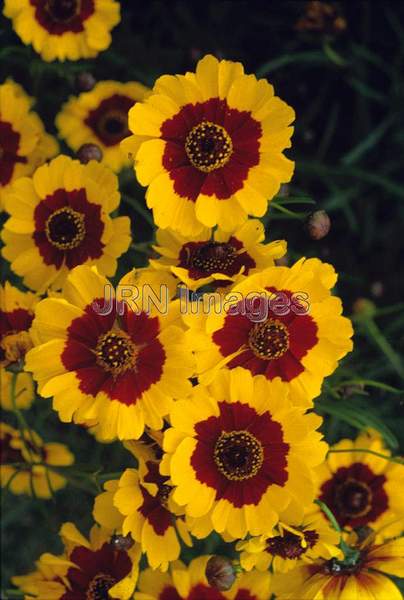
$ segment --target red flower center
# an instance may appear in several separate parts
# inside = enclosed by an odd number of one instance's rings
[[[135,369],[136,365],[136,359],[138,352],[137,348],[126,333],[122,331],[118,333],[111,331],[100,336],[97,343],[95,351],[96,355],[96,361],[102,368],[116,376],[129,369]]]
[[[111,140],[116,138],[116,143],[128,135],[129,135],[127,119],[127,113],[117,110],[111,110],[102,115],[97,124],[98,133],[101,138],[105,137]]]
[[[18,156],[18,153],[20,141],[20,134],[14,131],[10,123],[0,120],[0,185],[5,186],[12,179],[14,168],[16,163],[27,163],[27,158]]]
[[[89,112],[84,122],[95,134],[102,143],[107,147],[114,146],[126,137],[130,135],[128,128],[128,111],[134,105],[134,100],[130,97],[119,94],[115,94],[102,100],[97,107]]]
[[[288,531],[281,536],[276,536],[267,540],[267,545],[265,549],[267,552],[275,556],[279,556],[284,559],[298,559],[317,543],[319,536],[315,530],[308,530],[304,532],[304,546],[302,545],[303,540],[299,536]]]
[[[232,266],[236,258],[236,252],[234,247],[228,243],[222,243],[211,241],[196,248],[194,254],[190,258],[190,266],[197,269],[208,273],[225,272]]]
[[[386,476],[374,473],[368,465],[358,462],[346,467],[341,467],[334,472],[331,478],[325,481],[322,486],[320,498],[331,510],[342,527],[348,526],[354,528],[363,527],[371,524],[388,509],[389,499],[384,487]]]
[[[256,475],[261,467],[263,462],[263,447],[257,438],[249,432],[244,430],[240,431],[222,432],[216,443],[214,450],[214,460],[220,472],[228,479],[234,481],[239,481],[250,478]]]
[[[355,518],[365,516],[371,510],[372,504],[372,493],[369,487],[366,483],[349,478],[336,489],[336,500],[341,512],[347,517]]]
[[[185,151],[192,165],[202,172],[207,173],[222,167],[227,163],[233,151],[233,145],[232,140],[224,127],[209,121],[203,121],[191,129],[185,141]]]
[[[86,595],[86,600],[109,600],[110,596],[108,592],[111,587],[118,582],[110,575],[102,573],[96,575],[90,583]]]
[[[248,343],[250,348],[257,357],[266,360],[273,360],[281,357],[289,350],[289,334],[287,326],[277,319],[270,319],[264,322],[255,324],[251,330],[248,337]]]
[[[45,226],[46,237],[51,244],[60,250],[70,250],[79,246],[84,239],[86,234],[85,225],[85,215],[76,211],[69,207],[63,207],[53,212],[47,220]]]
[[[88,259],[99,258],[102,254],[104,246],[102,239],[104,227],[100,205],[89,202],[85,188],[70,191],[60,188],[44,198],[37,206],[34,213],[35,227],[33,238],[46,265],[53,265],[59,270],[64,262],[70,270]]]
[[[49,14],[52,19],[58,22],[62,23],[66,23],[72,20],[79,13],[81,9],[80,4],[80,0],[48,0],[45,5],[46,10]]]
[[[52,35],[60,36],[68,32],[79,33],[84,31],[83,23],[95,12],[95,4],[94,0],[29,0],[30,4],[35,8],[35,17],[38,22],[46,31]]]

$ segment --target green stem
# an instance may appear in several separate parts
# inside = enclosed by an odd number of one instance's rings
[[[342,530],[333,513],[332,512],[325,503],[318,499],[317,498],[314,502],[318,505],[324,514],[325,514],[335,530],[342,535]]]
[[[276,209],[286,215],[292,218],[299,220],[303,220],[305,219],[307,215],[306,214],[296,213],[288,209],[274,201],[271,201],[270,206]]]
[[[372,454],[387,461],[399,464],[404,465],[404,459],[392,457],[372,450],[366,449],[330,449],[327,454],[338,453],[356,453],[356,452]]]
[[[18,408],[16,402],[16,385],[17,381],[18,373],[12,373],[11,390],[11,396],[13,411],[15,415],[17,420],[20,437],[26,451],[28,455],[32,460],[33,456],[32,448],[26,443],[25,432],[27,431],[32,445],[35,449],[36,446],[31,430],[26,421],[22,413]]]
[[[375,321],[371,318],[367,318],[360,322],[363,326],[365,333],[378,347],[388,360],[392,367],[401,378],[404,379],[404,368],[401,359],[381,332]]]

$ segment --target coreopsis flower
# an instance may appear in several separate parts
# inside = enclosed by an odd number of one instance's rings
[[[128,112],[135,102],[143,100],[149,94],[149,89],[137,82],[122,83],[115,81],[100,81],[91,91],[70,98],[56,118],[56,123],[60,135],[75,152],[84,144],[90,143],[95,144],[102,149],[104,163],[117,172],[129,164],[129,160],[120,148],[120,142],[129,135],[128,124]]]
[[[380,532],[383,537],[395,535],[402,532],[404,528],[404,496],[396,492],[404,486],[404,464],[389,462],[391,452],[386,448],[380,435],[376,431],[370,430],[361,433],[355,440],[343,439],[330,449],[338,451],[329,453],[326,461],[317,468],[319,487],[318,496],[333,513],[341,527],[348,530],[364,527],[369,527]],[[386,458],[375,456],[372,452],[383,454]]]
[[[53,492],[65,487],[67,480],[51,467],[62,467],[71,465],[74,461],[74,456],[65,445],[57,443],[44,443],[36,432],[24,430],[24,434],[5,423],[0,423],[0,481],[1,487],[6,487],[15,494],[25,494],[32,495],[42,498],[50,498]]]
[[[148,461],[141,465],[140,471],[133,469],[126,469],[116,486],[112,482],[108,482],[107,493],[111,495],[113,504],[122,517],[122,535],[129,535],[140,544],[141,550],[146,554],[149,565],[154,569],[167,570],[170,561],[178,560],[181,551],[180,538],[188,545],[192,545],[184,520],[179,514],[182,512],[172,499],[172,489],[167,483],[168,478],[160,475],[158,462]],[[110,515],[111,511],[110,506],[106,507],[107,496],[103,496],[102,503],[95,506],[95,519],[102,524],[106,524],[111,521]]]
[[[292,401],[307,406],[320,392],[323,379],[335,370],[340,359],[353,348],[351,338],[353,332],[351,322],[341,315],[342,309],[341,300],[330,293],[337,277],[333,267],[316,259],[301,259],[291,267],[270,267],[261,272],[246,278],[234,287],[223,299],[219,298],[213,308],[184,315],[184,319],[189,327],[189,345],[196,352],[197,368],[201,382],[209,382],[219,368],[233,369],[240,366],[256,375],[264,375],[269,382],[279,381],[290,390]]]
[[[280,521],[270,536],[266,535],[252,538],[238,542],[237,548],[240,552],[240,563],[243,569],[250,571],[253,567],[266,572],[271,566],[274,572],[285,572],[296,567],[301,561],[305,562],[319,557],[329,559],[342,556],[338,546],[340,539],[340,534],[336,531],[318,515],[306,515],[300,523],[291,525],[285,519],[286,514],[282,514]]]
[[[142,293],[133,304],[116,298],[111,284],[94,269],[84,266],[74,268],[67,278],[62,298],[47,298],[37,305],[33,328],[38,345],[26,355],[26,369],[33,372],[40,393],[45,397],[54,396],[53,405],[62,421],[68,422],[73,419],[82,424],[88,421],[91,426],[97,420],[100,437],[107,439],[137,439],[143,434],[145,424],[154,429],[161,429],[174,397],[188,393],[190,386],[189,378],[193,372],[193,359],[185,345],[183,330],[174,322],[179,322],[177,302],[168,305],[166,314],[162,314]]]
[[[98,495],[95,501],[93,514],[95,519],[100,525],[112,528],[124,536],[128,536],[140,544],[141,551],[146,554],[149,565],[154,569],[167,570],[169,562],[178,559],[180,554],[180,538],[188,545],[192,545],[181,511],[172,498],[172,489],[167,483],[168,478],[159,474],[159,462],[163,452],[151,435],[158,439],[158,432],[147,432],[139,440],[125,443],[126,448],[136,457],[139,465],[138,470],[131,468],[125,470],[119,480],[107,481],[104,485],[104,491]]]
[[[17,408],[29,408],[34,398],[34,388],[31,374],[20,372],[10,373],[5,368],[10,367],[15,371],[20,370],[26,353],[33,345],[29,332],[34,315],[34,308],[39,298],[30,292],[23,292],[13,286],[9,282],[5,282],[4,286],[0,286],[0,383],[1,389],[0,404],[3,409],[12,410],[14,402]]]
[[[63,565],[57,564],[47,564],[46,561],[47,556],[44,553],[35,564],[35,570],[25,575],[15,576],[11,578],[11,582],[25,594],[24,598],[46,598],[50,600],[55,600],[61,598],[64,591],[63,577],[66,569]],[[63,556],[58,556],[55,558],[63,560]]]
[[[161,228],[169,227],[185,235],[198,234],[204,226],[212,227],[218,224],[222,229],[231,231],[244,222],[249,214],[260,217],[266,213],[268,201],[278,192],[281,183],[291,181],[294,164],[281,153],[290,146],[290,140],[293,130],[289,125],[294,119],[294,110],[274,94],[273,87],[264,79],[259,80],[253,75],[246,75],[241,63],[223,60],[208,55],[198,62],[195,73],[174,76],[164,75],[157,80],[152,93],[144,102],[136,104],[129,112],[129,128],[135,134],[122,142],[123,149],[134,157],[136,176],[141,184],[148,187],[146,195],[147,205],[152,208],[155,222]]]
[[[191,290],[195,290],[202,286],[211,283],[216,287],[227,286],[237,279],[274,265],[274,260],[284,255],[286,251],[286,242],[281,240],[266,244],[262,244],[265,237],[264,225],[258,220],[253,219],[247,221],[233,232],[226,232],[217,228],[214,232],[206,228],[198,235],[185,237],[175,231],[158,229],[156,234],[157,244],[153,247],[162,257],[156,260],[150,260],[150,264],[155,268],[169,270],[183,283]]]
[[[120,4],[115,0],[49,0],[45,2],[41,0],[5,0],[3,14],[12,20],[14,30],[25,45],[32,45],[35,51],[40,54],[42,59],[48,62],[55,60],[78,60],[82,58],[92,58],[96,56],[102,51],[108,48],[111,43],[111,30],[120,22]]]
[[[270,581],[271,583],[271,574],[254,571],[247,573],[241,573],[229,591],[220,591],[209,584],[205,574],[206,566],[210,556],[201,556],[192,560],[187,567],[180,560],[173,563],[169,573],[162,573],[149,568],[140,573],[139,577],[138,590],[134,596],[134,600],[268,600],[271,596]]]
[[[79,264],[97,265],[100,272],[108,276],[114,276],[117,265],[117,258],[127,250],[130,243],[130,222],[128,217],[111,217],[110,214],[118,208],[120,200],[117,177],[106,167],[95,162],[84,165],[66,156],[60,156],[37,169],[32,178],[21,178],[14,183],[5,200],[7,210],[11,216],[5,223],[2,235],[5,246],[2,251],[4,257],[10,261],[14,272],[22,277],[25,284],[32,289],[43,292],[50,286],[55,289],[60,289],[69,271]]]
[[[324,458],[327,448],[316,428],[321,424],[321,418],[314,414],[303,414],[303,408],[293,406],[288,399],[286,388],[277,382],[271,387],[263,376],[254,378],[247,370],[238,369],[231,371],[221,370],[210,387],[196,386],[188,399],[175,402],[170,413],[171,428],[165,430],[163,446],[166,453],[160,468],[161,473],[170,477],[169,484],[175,487],[173,499],[190,517],[207,525],[207,535],[212,529],[239,539],[249,533],[254,536],[271,533],[281,513],[291,501],[297,501],[302,506],[311,504],[315,495],[314,469]]]
[[[131,598],[135,587],[138,575],[138,565],[140,556],[139,549],[134,545],[124,550],[117,548],[110,531],[96,525],[91,528],[89,540],[81,534],[73,523],[63,523],[60,532],[60,536],[64,545],[63,555],[58,556],[48,553],[43,554],[37,564],[37,570],[29,575],[14,577],[12,582],[23,591],[41,600],[48,598],[52,600],[98,600],[109,598],[124,600]]]
[[[38,115],[31,110],[33,101],[25,92],[22,87],[10,80],[8,80],[0,86],[0,209],[3,208],[4,197],[9,188],[11,183],[20,177],[31,174],[37,167],[56,154],[58,150],[58,144],[52,136],[46,133],[42,122]]]
[[[295,569],[286,573],[275,574],[273,578],[273,590],[278,600],[322,600],[326,598],[341,600],[402,600],[402,594],[396,586],[388,576],[392,575],[398,577],[404,577],[404,537],[379,544],[365,543],[360,547],[355,555],[343,560],[333,558],[329,560],[320,559],[300,565]]]

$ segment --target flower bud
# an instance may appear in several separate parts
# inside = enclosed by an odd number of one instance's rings
[[[101,162],[103,155],[101,148],[97,144],[87,143],[81,146],[77,152],[77,156],[82,164],[87,164],[91,160],[95,160]]]
[[[111,539],[111,543],[116,550],[125,551],[129,550],[134,544],[134,542],[130,534],[126,536],[116,534],[114,535],[113,535]]]
[[[92,90],[96,84],[96,80],[92,74],[88,72],[82,72],[77,75],[75,82],[76,89],[80,92],[87,92]]]
[[[210,586],[220,591],[226,591],[231,588],[236,578],[236,574],[234,568],[230,559],[222,556],[211,556],[207,563],[205,573],[207,579]]]
[[[370,300],[366,298],[358,298],[353,304],[352,311],[355,316],[363,317],[367,318],[368,317],[373,317],[376,311],[376,307],[374,303]]]
[[[323,210],[319,210],[312,213],[308,218],[306,224],[306,228],[310,237],[314,240],[319,240],[323,238],[327,235],[329,231],[331,226],[331,222],[329,217],[327,213]]]

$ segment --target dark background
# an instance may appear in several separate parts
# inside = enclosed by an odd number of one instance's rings
[[[296,173],[288,191],[292,197],[310,197],[319,209],[327,209],[332,221],[331,233],[322,241],[311,241],[304,228],[304,217],[314,206],[299,203],[284,205],[294,216],[272,209],[266,219],[268,239],[287,238],[291,260],[303,256],[317,256],[332,263],[340,274],[337,291],[343,298],[346,314],[353,314],[355,329],[355,350],[327,383],[316,407],[325,417],[324,431],[330,443],[345,435],[353,437],[361,426],[373,426],[380,430],[393,451],[404,446],[403,424],[404,276],[403,260],[404,187],[403,174],[404,136],[404,2],[348,1],[336,5],[346,21],[346,30],[337,36],[329,32],[301,33],[294,26],[305,9],[306,2],[274,0],[270,2],[122,2],[121,24],[114,30],[112,47],[92,61],[47,64],[17,39],[8,20],[0,17],[0,82],[10,75],[37,99],[36,108],[49,130],[55,132],[53,121],[63,102],[76,91],[74,81],[78,71],[89,70],[99,79],[138,80],[151,86],[158,75],[193,70],[197,60],[206,53],[243,62],[247,71],[269,79],[277,94],[296,109],[296,125],[292,149],[286,153],[296,161]],[[56,533],[63,521],[72,520],[85,530],[90,524],[91,493],[70,486],[50,502],[3,494],[2,505],[4,588],[10,575],[27,571],[41,552],[58,550]],[[60,424],[47,401],[38,399],[26,418],[48,441],[62,440],[76,453],[76,461],[90,473],[99,468],[103,473],[117,471],[130,464],[130,456],[118,445],[96,445],[91,436],[73,425]],[[122,212],[132,216],[135,243],[152,239],[151,227],[128,205],[122,204]],[[141,206],[144,192],[136,183],[132,172],[121,175],[122,189]],[[133,248],[121,262],[120,273],[144,263],[145,257]],[[369,313],[358,312],[358,297],[373,301]],[[343,382],[360,379],[374,382],[352,389]],[[198,550],[212,551],[214,539],[198,545]],[[8,267],[4,264],[3,273],[9,277]],[[5,418],[13,424],[12,415]]]

